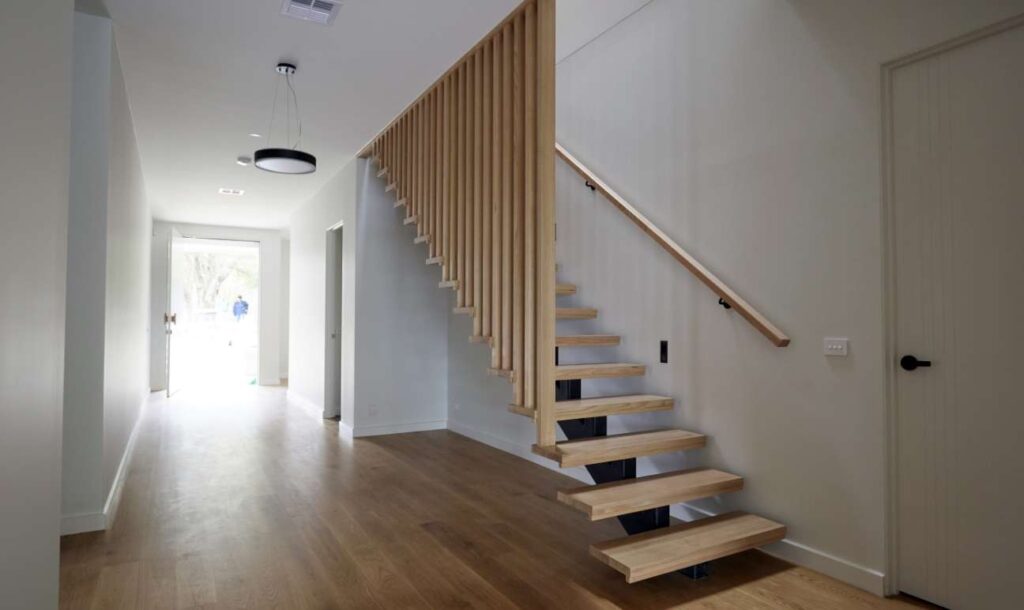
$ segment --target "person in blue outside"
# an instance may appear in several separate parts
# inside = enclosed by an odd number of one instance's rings
[[[233,314],[237,322],[239,322],[248,314],[249,305],[240,294],[233,306]]]

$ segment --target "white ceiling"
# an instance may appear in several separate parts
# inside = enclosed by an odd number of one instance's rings
[[[334,24],[327,27],[280,16],[281,0],[104,0],[112,18],[138,140],[147,189],[157,220],[269,228],[286,227],[290,214],[324,185],[373,135],[518,4],[518,0],[346,0]],[[266,135],[277,76],[273,69],[279,59],[294,61],[300,69],[295,79],[304,124],[303,148],[318,157],[318,172],[304,176],[275,175],[235,164],[237,155],[249,155],[265,141],[249,137],[250,131]],[[219,195],[220,187],[244,189],[243,197]]]

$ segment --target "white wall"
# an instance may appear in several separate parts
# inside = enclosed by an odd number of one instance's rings
[[[73,13],[71,0],[42,0],[26,3],[0,2],[0,56],[10,59],[0,74],[0,140],[6,144],[0,148],[0,338],[0,486],[0,609],[56,609],[58,593],[62,404],[66,257],[68,206]]]
[[[152,288],[150,300],[150,365],[151,391],[166,390],[166,358],[167,338],[163,321],[164,314],[167,310],[168,280],[168,249],[172,228],[179,230],[183,236],[212,239],[221,239],[260,242],[259,276],[260,286],[259,334],[259,362],[258,381],[260,385],[279,385],[281,381],[281,341],[288,328],[282,328],[280,306],[282,298],[282,231],[154,221],[153,225],[151,250]]]
[[[438,277],[425,267],[426,247],[413,245],[414,231],[400,222],[403,210],[393,208],[394,194],[384,192],[382,183],[365,160],[356,159],[343,168],[327,187],[293,215],[290,227],[292,249],[290,379],[289,395],[293,400],[321,413],[324,409],[327,230],[340,224],[344,226],[342,284],[342,397],[340,414],[326,412],[325,416],[340,415],[345,432],[357,436],[445,427],[447,404],[447,345],[448,295],[437,288]]]
[[[150,264],[152,219],[144,183],[139,152],[115,40],[111,56],[109,200],[107,217],[106,310],[104,365],[103,489],[109,494],[114,492],[115,478],[122,463],[130,453],[132,436],[149,390],[149,332]],[[116,505],[109,501],[104,511],[109,513]]]
[[[110,19],[75,12],[75,50],[71,161],[70,228],[68,239],[68,262],[62,493],[62,534],[107,528],[116,511],[121,471],[131,455],[132,438],[148,388],[148,313],[151,218],[144,187],[138,152]]]
[[[300,208],[291,218],[289,229],[290,237],[290,291],[289,396],[319,412],[323,412],[325,403],[325,355],[327,230],[339,224],[344,224],[342,307],[342,361],[347,364],[353,362],[355,339],[354,329],[356,276],[355,272],[357,176],[357,163],[353,161],[340,170],[316,196]],[[325,412],[324,417],[339,417],[350,426],[354,416],[353,367],[345,365],[342,370],[342,388],[341,413]]]
[[[67,303],[64,381],[63,453],[62,458],[62,513],[64,520],[80,515],[87,521],[102,521],[103,488],[104,358],[106,328],[108,199],[110,148],[112,27],[110,19],[74,12],[74,47],[71,163],[67,274]],[[82,526],[85,530],[98,528],[94,523]]]
[[[885,567],[885,418],[883,396],[880,64],[1023,11],[1024,3],[1004,1],[739,2],[654,0],[596,38],[573,32],[585,47],[558,50],[558,139],[792,337],[792,346],[777,349],[736,315],[723,310],[711,294],[561,164],[558,173],[559,259],[562,279],[580,284],[578,302],[602,309],[597,323],[578,325],[625,336],[621,348],[565,355],[564,362],[616,357],[650,364],[645,380],[586,382],[584,394],[643,389],[677,397],[675,412],[615,419],[610,432],[672,424],[709,434],[708,449],[686,456],[670,455],[640,462],[642,474],[700,462],[747,476],[744,492],[696,505],[708,513],[740,507],[778,519],[790,526],[788,542],[773,551],[880,593]],[[452,345],[450,425],[521,454],[533,437],[516,418],[492,415],[508,400],[504,391],[469,393],[480,374],[477,356],[460,358]],[[823,336],[849,336],[851,357],[827,360],[821,353]],[[657,364],[660,339],[670,340],[670,364]],[[622,6],[612,16],[584,18],[601,28],[621,17]],[[560,8],[559,21],[580,19],[570,4]]]

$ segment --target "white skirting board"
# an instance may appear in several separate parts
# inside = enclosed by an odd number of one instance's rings
[[[102,531],[111,527],[116,516],[128,470],[131,464],[138,435],[148,400],[148,396],[143,399],[135,422],[122,456],[102,512],[62,516],[61,523],[61,536],[94,531]]]
[[[317,404],[301,395],[289,389],[286,391],[286,399],[288,403],[299,407],[306,412],[319,418],[323,419],[323,410],[322,406]]]
[[[357,438],[384,435],[445,429],[449,426],[447,420],[435,420],[431,421],[363,426],[350,427],[352,437]],[[348,427],[345,423],[343,426]]]
[[[769,554],[794,564],[815,570],[879,596],[884,596],[884,574],[879,571],[858,565],[820,550],[814,549],[793,540],[786,539],[761,549]],[[584,467],[560,469],[555,462],[532,453],[531,447],[500,438],[488,432],[466,426],[450,419],[448,425],[448,430],[472,439],[587,483],[594,483]],[[671,516],[684,520],[691,520],[695,518],[695,513],[701,516],[712,516],[712,513],[698,509],[689,505],[676,505],[671,508]]]

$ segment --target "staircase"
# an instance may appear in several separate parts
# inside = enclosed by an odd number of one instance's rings
[[[567,162],[583,179],[718,296],[720,303],[742,317],[779,348],[789,344],[788,337],[554,141],[555,0],[525,0],[363,148],[360,155],[376,162],[387,192],[394,192],[396,207],[404,207],[403,224],[415,229],[414,242],[426,248],[425,263],[440,270],[439,286],[456,292],[456,313],[472,316],[472,341],[490,346],[489,373],[506,379],[513,385],[510,412],[533,419],[538,434],[533,451],[566,467],[585,466],[596,485],[559,491],[558,500],[593,520],[615,518],[628,535],[590,546],[591,556],[624,574],[629,583],[680,570],[696,578],[705,574],[708,561],[783,539],[786,527],[759,516],[738,512],[672,525],[669,506],[742,489],[742,477],[713,469],[692,469],[637,478],[636,458],[703,448],[708,439],[698,432],[667,428],[608,436],[607,417],[672,410],[673,398],[648,394],[582,397],[583,381],[645,376],[644,363],[622,362],[559,364],[558,355],[563,349],[616,347],[622,341],[617,335],[560,333],[557,324],[599,318],[593,307],[563,306],[559,299],[578,294],[576,285],[555,281],[555,155]],[[566,440],[557,441],[556,430],[560,428]]]
[[[533,451],[558,463],[562,467],[586,466],[596,484],[559,491],[557,500],[579,511],[592,521],[618,517],[629,535],[590,546],[591,556],[623,573],[629,583],[680,570],[693,576],[704,576],[709,561],[784,539],[786,526],[748,513],[735,512],[676,525],[669,524],[668,506],[741,490],[744,484],[741,476],[714,469],[700,468],[636,477],[636,457],[703,448],[707,439],[703,434],[679,429],[664,429],[607,436],[607,417],[670,410],[675,407],[672,397],[646,394],[581,398],[581,380],[645,375],[646,366],[633,362],[556,365],[557,395],[555,417],[568,440],[545,446],[534,445]],[[602,347],[619,345],[620,337],[613,335],[569,335],[557,334],[558,351],[576,347]],[[556,311],[575,314],[557,316],[559,320],[597,318],[597,309],[557,307]],[[559,283],[558,296],[576,295],[577,286]],[[513,408],[512,412],[532,417],[532,412]],[[586,317],[574,315],[586,310]]]

